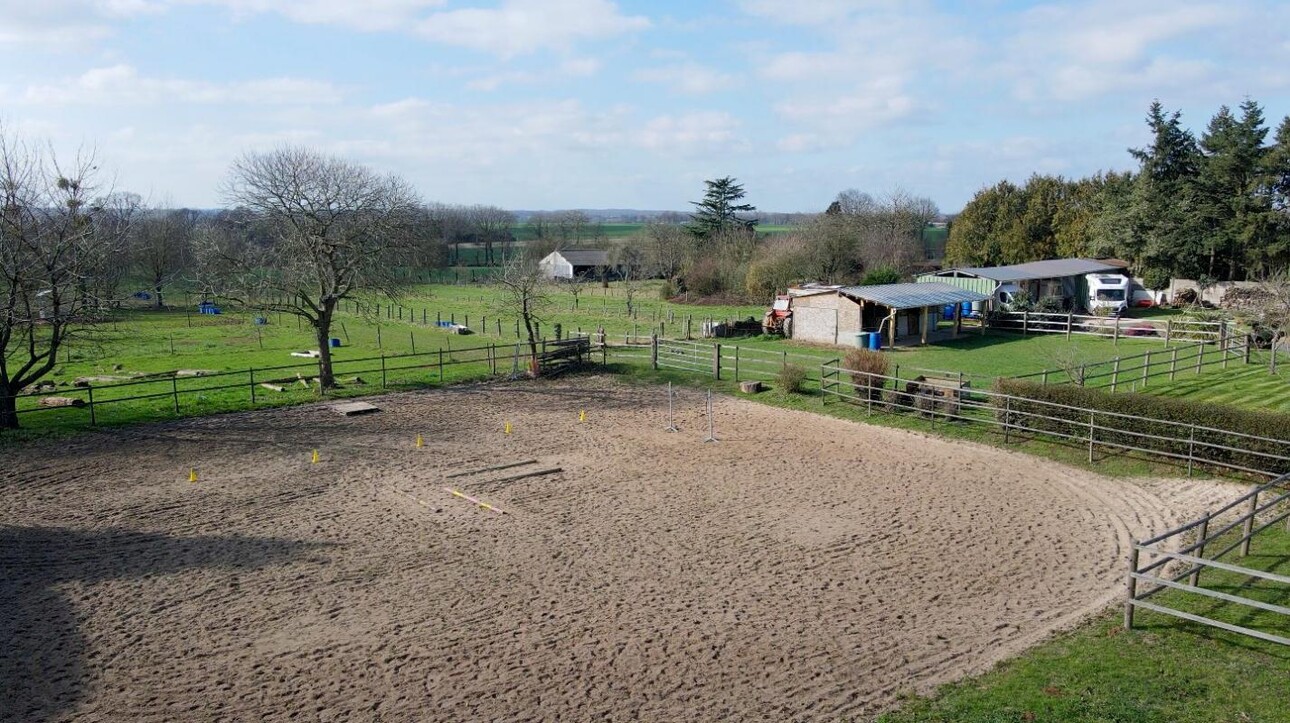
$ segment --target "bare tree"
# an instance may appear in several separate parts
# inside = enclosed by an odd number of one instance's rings
[[[618,277],[621,282],[620,287],[623,291],[623,300],[627,302],[627,317],[632,319],[636,314],[636,297],[640,295],[642,283],[649,275],[646,254],[634,240],[616,245],[610,255],[611,262],[618,271]]]
[[[679,223],[669,223],[661,221],[656,221],[648,224],[645,228],[646,239],[644,243],[652,264],[662,276],[668,279],[674,279],[679,276],[694,245],[694,237]]]
[[[134,265],[147,280],[154,296],[155,307],[161,310],[164,306],[164,290],[186,270],[191,258],[194,231],[197,225],[197,213],[185,209],[175,210],[159,210],[142,216],[134,226],[132,237],[132,258]]]
[[[104,268],[102,256],[94,249],[99,241],[112,242],[121,225],[109,215],[110,205],[94,198],[96,165],[92,155],[78,155],[69,166],[60,165],[52,153],[46,153],[0,132],[0,428],[18,428],[16,394],[53,371],[59,350],[66,342],[89,329],[103,301],[94,296],[98,281],[96,274]]]
[[[538,264],[537,260],[521,253],[510,259],[495,280],[500,292],[497,308],[499,312],[516,315],[523,323],[530,355],[530,372],[533,377],[540,373],[537,329],[552,304],[552,283]]]
[[[499,207],[483,205],[475,205],[466,209],[466,216],[477,241],[484,245],[484,261],[486,265],[495,265],[499,260],[495,254],[495,246],[504,246],[513,239],[511,229],[515,222],[514,214]]]
[[[323,390],[335,386],[329,343],[332,320],[341,301],[364,291],[395,297],[408,280],[399,270],[416,256],[419,198],[405,180],[305,148],[282,148],[268,153],[248,153],[233,164],[224,192],[227,201],[248,211],[249,218],[270,230],[270,242],[262,245],[228,238],[215,238],[216,244],[203,250],[218,257],[212,261],[223,266],[224,274],[235,273],[235,281],[229,288],[266,309],[299,316],[313,326],[319,346],[319,380]]]
[[[554,230],[562,246],[578,245],[591,222],[591,220],[585,212],[577,210],[564,210],[553,213]]]
[[[1276,374],[1279,348],[1290,336],[1290,271],[1283,270],[1268,277],[1257,286],[1261,293],[1256,298],[1256,311],[1258,324],[1271,333],[1271,345],[1270,374]]]

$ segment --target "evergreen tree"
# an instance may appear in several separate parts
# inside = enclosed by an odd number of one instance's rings
[[[1246,266],[1251,256],[1257,257],[1261,249],[1269,244],[1271,200],[1259,191],[1264,151],[1263,142],[1267,134],[1261,109],[1255,101],[1247,100],[1241,105],[1242,117],[1238,119],[1224,105],[1210,122],[1200,142],[1204,155],[1192,194],[1192,223],[1202,240],[1202,247],[1206,255],[1205,273],[1211,277],[1232,280],[1246,275]]]
[[[1142,149],[1129,149],[1131,154],[1141,164],[1130,203],[1129,220],[1132,228],[1128,246],[1123,254],[1136,268],[1161,267],[1183,272],[1174,275],[1193,277],[1204,269],[1197,261],[1204,255],[1194,226],[1189,228],[1188,198],[1198,174],[1201,157],[1196,141],[1191,132],[1182,127],[1179,112],[1166,113],[1158,99],[1150,106],[1147,121],[1153,135],[1152,146]]]
[[[746,196],[743,186],[730,176],[713,180],[704,181],[707,188],[702,201],[691,203],[696,207],[686,227],[692,234],[700,239],[712,238],[726,231],[736,230],[751,233],[757,223],[756,219],[742,219],[737,214],[747,214],[756,210],[754,205],[735,203]]]

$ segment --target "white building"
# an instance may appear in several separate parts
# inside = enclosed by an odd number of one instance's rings
[[[608,252],[600,249],[567,249],[553,252],[539,261],[539,266],[548,277],[553,279],[598,278],[602,275],[611,275],[614,270],[610,263]]]

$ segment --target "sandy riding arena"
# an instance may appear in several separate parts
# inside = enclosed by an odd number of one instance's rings
[[[714,421],[718,442],[708,444],[703,395],[691,389],[678,392],[675,432],[667,432],[667,391],[590,377],[380,396],[381,413],[345,418],[325,404],[91,433],[63,442],[0,450],[0,720],[499,720],[786,721],[866,717],[898,697],[985,668],[1112,599],[1122,587],[1125,545],[1130,536],[1162,529],[1228,492],[1214,484],[1116,481],[1019,454],[717,397]],[[475,505],[445,487],[491,505],[505,514]]]

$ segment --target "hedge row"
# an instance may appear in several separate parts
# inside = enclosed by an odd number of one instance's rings
[[[1195,441],[1274,455],[1270,457],[1196,445],[1195,456],[1202,464],[1207,461],[1282,474],[1290,472],[1290,414],[1252,411],[1216,404],[1133,393],[1115,393],[1069,385],[1045,385],[1025,380],[997,379],[994,390],[1011,396],[1081,408],[1077,410],[1013,401],[1007,405],[1014,413],[1005,414],[1005,399],[993,398],[997,417],[1019,427],[1085,437],[1090,409],[1127,416],[1095,416],[1097,426],[1167,438],[1157,439],[1098,429],[1096,441],[1111,444],[1121,444],[1147,450],[1187,455],[1190,430],[1163,422],[1196,425]],[[1232,432],[1280,441],[1255,440],[1238,436]],[[1040,419],[1023,413],[1042,415],[1056,419]]]

